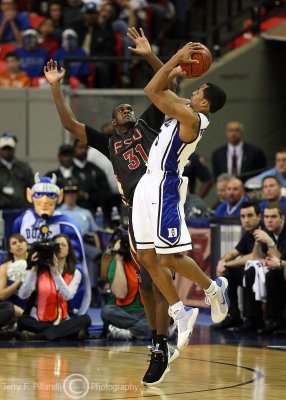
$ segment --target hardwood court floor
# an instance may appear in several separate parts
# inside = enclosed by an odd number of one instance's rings
[[[171,366],[171,371],[167,374],[163,383],[151,388],[145,388],[139,383],[147,367],[147,346],[123,345],[108,346],[103,342],[94,340],[85,342],[80,345],[75,343],[47,344],[43,342],[9,343],[8,347],[0,349],[0,400],[24,399],[51,400],[74,399],[123,399],[226,400],[278,400],[286,398],[286,352],[282,349],[274,349],[267,346],[272,343],[268,339],[260,341],[254,336],[249,338],[217,337],[209,332],[209,328],[202,329],[198,327],[192,340],[194,344],[190,345]]]

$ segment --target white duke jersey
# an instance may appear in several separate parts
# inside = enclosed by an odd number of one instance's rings
[[[178,174],[182,173],[185,166],[188,162],[190,155],[195,151],[196,147],[209,123],[209,119],[202,113],[198,113],[200,120],[200,125],[198,137],[193,142],[189,143],[183,142],[179,136],[180,124],[176,119],[169,119],[162,125],[160,133],[153,143],[149,154],[147,166],[149,170],[157,170],[173,172]]]

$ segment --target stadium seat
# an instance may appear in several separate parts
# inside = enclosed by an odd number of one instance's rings
[[[40,25],[45,19],[45,17],[34,14],[30,14],[29,16],[29,20],[30,22],[31,28],[38,30]]]
[[[15,50],[18,46],[17,44],[11,43],[1,43],[0,46],[0,60],[5,60],[5,57],[7,53],[15,51]]]

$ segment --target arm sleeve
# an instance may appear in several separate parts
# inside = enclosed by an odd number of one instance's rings
[[[80,271],[76,269],[72,280],[68,286],[60,274],[58,275],[52,275],[55,283],[58,290],[61,294],[63,298],[67,301],[72,299],[76,293],[78,288],[81,281],[82,276]]]
[[[101,133],[94,129],[86,125],[85,127],[87,139],[87,145],[98,150],[98,151],[104,155],[109,159],[110,159],[109,148],[109,143],[110,135],[108,135]]]
[[[18,294],[18,296],[22,299],[26,299],[30,297],[33,292],[36,288],[37,276],[37,272],[36,272],[29,270],[27,272],[23,282],[19,289]]]

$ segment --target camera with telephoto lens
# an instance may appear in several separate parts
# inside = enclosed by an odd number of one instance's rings
[[[50,240],[46,239],[41,241],[35,242],[30,245],[28,260],[28,264],[30,268],[33,266],[37,266],[41,268],[45,268],[47,269],[49,268],[49,264],[53,264],[53,262],[54,254],[58,253],[60,249],[60,244],[52,240]],[[34,262],[31,258],[34,253],[37,253],[38,258]]]
[[[106,250],[104,254],[114,256],[117,254],[121,255],[123,257],[124,261],[130,261],[131,259],[130,248],[128,232],[127,227],[120,225],[114,232],[111,238],[110,237],[109,245]],[[113,246],[119,239],[120,241],[120,245],[119,249],[115,250]]]

